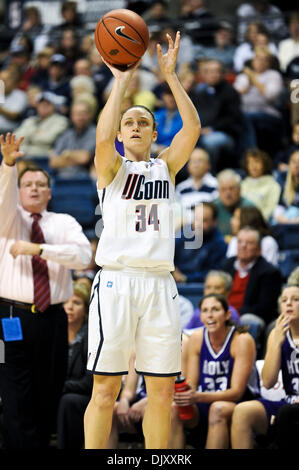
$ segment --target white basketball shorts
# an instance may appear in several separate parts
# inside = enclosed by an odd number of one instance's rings
[[[122,375],[128,372],[130,354],[135,346],[136,354],[136,371],[145,375],[162,376],[177,376],[181,370],[181,327],[179,313],[178,291],[173,276],[169,273],[140,272],[136,270],[132,272],[117,271],[101,269],[97,274],[93,282],[89,313],[88,356],[87,369],[95,374],[106,375]]]

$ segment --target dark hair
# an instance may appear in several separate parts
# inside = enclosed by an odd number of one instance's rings
[[[270,227],[264,218],[261,212],[256,206],[252,206],[239,207],[240,213],[240,229],[245,228],[243,227],[249,226],[259,231],[261,237],[268,236],[266,235],[271,235],[271,231]]]
[[[248,149],[245,154],[244,163],[243,161],[243,166],[246,172],[248,173],[248,161],[250,157],[256,158],[260,160],[262,162],[263,166],[263,175],[267,174],[271,174],[272,170],[272,161],[270,156],[265,152],[261,150],[256,148],[251,148],[253,149]]]
[[[128,110],[136,108],[140,108],[146,110],[151,116],[153,120],[153,130],[155,131],[157,128],[157,123],[155,117],[153,113],[150,109],[143,105],[133,105],[131,106],[121,113],[119,124],[119,128],[124,115]]]
[[[211,209],[212,213],[213,220],[216,220],[218,217],[218,207],[212,202],[205,201],[201,203],[203,207],[207,207]]]
[[[210,294],[204,295],[199,302],[198,305],[201,311],[201,308],[204,300],[208,298],[215,298],[222,306],[226,313],[229,309],[229,306],[227,301],[225,297],[223,295],[211,293]],[[234,322],[230,317],[226,322],[227,327],[228,326],[235,326],[236,330],[240,333],[244,333],[249,331],[249,326],[245,325],[239,325]]]
[[[50,177],[48,173],[43,168],[33,165],[28,165],[27,167],[22,170],[18,176],[18,187],[20,187],[21,181],[22,178],[25,173],[29,171],[34,172],[42,172],[45,176],[47,179],[48,187],[50,187]]]

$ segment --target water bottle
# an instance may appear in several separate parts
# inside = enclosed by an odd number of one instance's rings
[[[192,405],[187,405],[185,406],[179,406],[179,415],[180,417],[183,421],[192,419],[194,415],[194,410]],[[178,393],[185,391],[191,388],[190,387],[189,385],[188,385],[184,376],[178,376],[176,380],[175,381],[175,392]]]

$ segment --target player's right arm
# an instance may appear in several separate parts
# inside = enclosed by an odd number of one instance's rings
[[[127,88],[133,73],[139,63],[133,68],[127,71],[120,71],[104,61],[114,76],[114,81],[110,95],[101,113],[97,124],[96,139],[95,164],[99,189],[106,187],[114,178],[121,164],[121,158],[115,148],[115,140],[119,125],[121,114],[121,105]]]

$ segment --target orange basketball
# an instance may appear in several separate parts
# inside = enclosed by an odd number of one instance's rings
[[[143,19],[139,15],[132,11],[127,9],[115,9],[105,14],[98,22],[95,31],[95,44],[103,59],[120,70],[125,70],[133,66],[144,54],[148,46],[149,38],[149,34],[147,26]]]

